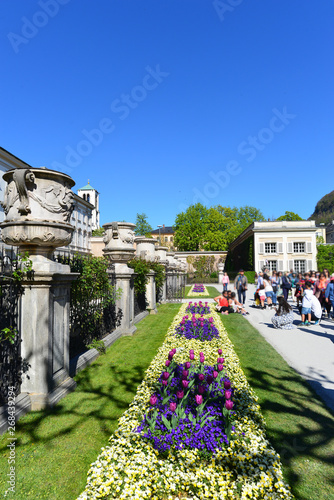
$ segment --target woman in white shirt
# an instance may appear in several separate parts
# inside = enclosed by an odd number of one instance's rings
[[[270,308],[274,302],[274,304],[276,304],[276,296],[273,291],[273,289],[269,276],[266,274],[264,274],[263,278],[263,282],[265,289],[265,293],[267,300],[267,304]]]

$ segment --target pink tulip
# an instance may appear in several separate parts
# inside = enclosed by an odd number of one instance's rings
[[[169,376],[170,376],[169,372],[165,371],[164,373],[163,371],[163,378],[164,380],[168,380]]]
[[[155,405],[157,401],[157,397],[156,395],[152,395],[150,399],[150,403],[153,407]]]
[[[204,394],[205,390],[205,386],[201,385],[199,385],[198,388],[199,395],[200,393],[201,395]]]
[[[224,383],[224,388],[226,389],[230,389],[231,385],[230,381],[229,380],[225,380]]]
[[[234,403],[230,400],[226,400],[225,405],[226,409],[228,410],[232,410],[234,405]]]
[[[177,392],[176,394],[178,399],[182,399],[184,396],[184,392],[182,389],[181,391],[177,391]]]
[[[218,351],[219,356],[220,355],[222,355],[222,351],[220,348]]]
[[[224,358],[219,357],[217,360],[217,363],[223,364],[224,362]]]
[[[200,381],[204,381],[205,377],[204,374],[200,373],[198,376],[198,377]]]
[[[176,403],[171,402],[169,406],[169,407],[172,412],[175,412],[177,405]]]
[[[202,395],[196,395],[195,397],[197,405],[198,405],[202,404],[203,400],[203,399]]]
[[[185,367],[188,371],[191,366],[191,363],[190,362],[186,362],[185,365]]]
[[[169,356],[173,357],[174,355],[174,350],[172,350],[169,352]]]
[[[187,378],[189,374],[189,370],[183,370],[182,374],[182,378],[185,379]]]
[[[165,386],[169,385],[168,384],[168,381],[166,380],[162,380],[162,384]]]
[[[213,376],[215,380],[218,376],[218,372],[217,371],[213,371]]]
[[[176,352],[176,348],[173,348],[172,350],[175,355]]]
[[[182,385],[184,389],[187,389],[189,384],[189,381],[187,380],[182,380]]]
[[[223,364],[218,364],[218,371],[221,372],[222,371],[224,367]]]
[[[169,367],[171,363],[171,361],[170,360],[166,360],[165,365],[167,367]]]
[[[189,356],[190,359],[193,360],[194,360],[195,355],[193,354],[195,353],[190,353]]]
[[[228,399],[226,400],[231,399],[232,393],[232,391],[228,389],[229,390],[225,390],[225,398]]]

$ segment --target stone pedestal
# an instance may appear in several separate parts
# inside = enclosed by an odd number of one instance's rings
[[[147,308],[150,312],[150,314],[154,314],[157,313],[156,300],[156,291],[155,278],[154,280],[155,273],[151,271],[148,275],[148,282],[146,285],[146,294]]]
[[[222,284],[223,280],[224,272],[224,265],[223,263],[219,263],[217,267],[218,271],[218,283],[221,284]]]
[[[25,368],[22,378],[21,392],[30,394],[31,410],[39,410],[47,406],[52,406],[68,392],[76,387],[76,383],[69,376],[69,342],[70,290],[72,281],[77,278],[77,275],[67,273],[57,274],[50,272],[35,272],[33,281],[23,282],[24,293],[21,298],[20,330],[22,334],[21,354]]]
[[[115,263],[109,272],[112,276],[114,285],[116,289],[121,289],[122,291],[120,298],[116,299],[116,310],[120,309],[122,312],[122,317],[120,327],[122,335],[132,335],[136,330],[134,323],[134,290],[131,286],[131,281],[133,277],[134,270],[123,264]]]
[[[103,250],[104,254],[108,259],[111,265],[109,272],[114,279],[113,281],[116,289],[121,289],[122,293],[120,298],[116,300],[116,308],[121,309],[122,311],[121,329],[122,335],[132,335],[136,330],[134,323],[134,291],[131,285],[131,282],[135,271],[127,266],[127,262],[133,258],[135,254],[134,241],[134,232],[135,224],[124,222],[115,222],[102,225],[106,232],[104,240],[106,246]]]

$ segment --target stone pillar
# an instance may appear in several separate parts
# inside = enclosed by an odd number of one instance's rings
[[[135,238],[136,248],[136,256],[145,260],[149,262],[154,262],[156,257],[155,246],[158,240],[151,238],[147,238],[143,236],[139,236]],[[147,307],[151,314],[157,313],[156,302],[156,291],[154,277],[155,273],[153,271],[148,274],[148,281],[146,285],[146,300],[148,304]]]
[[[69,222],[74,203],[71,188],[74,184],[73,180],[67,175],[44,168],[32,169],[16,169],[6,172],[3,177],[7,184],[3,205],[6,216],[5,220],[1,225],[1,237],[6,244],[18,246],[18,251],[21,255],[28,251],[33,267],[33,276],[22,283],[24,292],[21,298],[19,324],[22,339],[21,350],[24,366],[21,391],[29,394],[31,401],[31,409],[37,410],[54,404],[70,390],[74,389],[76,384],[69,376],[69,327],[70,287],[77,274],[71,273],[69,267],[53,261],[52,255],[55,248],[69,245],[74,228]]]
[[[132,335],[136,330],[134,323],[134,291],[131,286],[131,282],[135,271],[126,265],[135,255],[134,240],[134,232],[135,224],[124,222],[114,222],[103,225],[105,232],[104,241],[106,246],[103,250],[105,256],[108,258],[111,265],[110,272],[115,279],[115,285],[116,289],[121,289],[122,293],[120,298],[116,300],[116,308],[121,309],[122,313],[122,318],[120,327],[123,335]]]
[[[158,259],[159,264],[160,264],[164,265],[165,269],[165,273],[167,273],[167,267],[168,263],[167,256],[168,247],[160,246],[156,246],[155,249],[156,256],[159,260]],[[166,291],[167,285],[167,280],[166,278],[162,288],[161,304],[166,302],[167,289]]]

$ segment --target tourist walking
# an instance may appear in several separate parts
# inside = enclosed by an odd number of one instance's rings
[[[303,295],[302,306],[301,314],[302,316],[302,322],[298,325],[301,326],[310,326],[311,322],[312,296],[313,298],[312,284],[310,281],[306,281],[305,286],[305,290]]]
[[[240,303],[245,304],[246,296],[246,291],[248,287],[248,282],[247,278],[244,274],[244,273],[243,269],[241,269],[235,279],[234,283],[234,287],[237,291],[238,295],[238,299]]]
[[[283,295],[286,301],[288,300],[288,295],[291,288],[291,283],[288,277],[288,273],[284,273],[282,279],[282,285]]]
[[[226,291],[230,282],[229,277],[227,273],[228,272],[224,272],[223,279],[222,277],[223,290]]]
[[[279,329],[283,329],[288,330],[294,328],[293,321],[293,315],[292,308],[284,298],[283,296],[279,296],[277,299],[278,304],[278,308],[275,307],[276,312],[275,316],[272,317],[272,321],[274,328]]]

